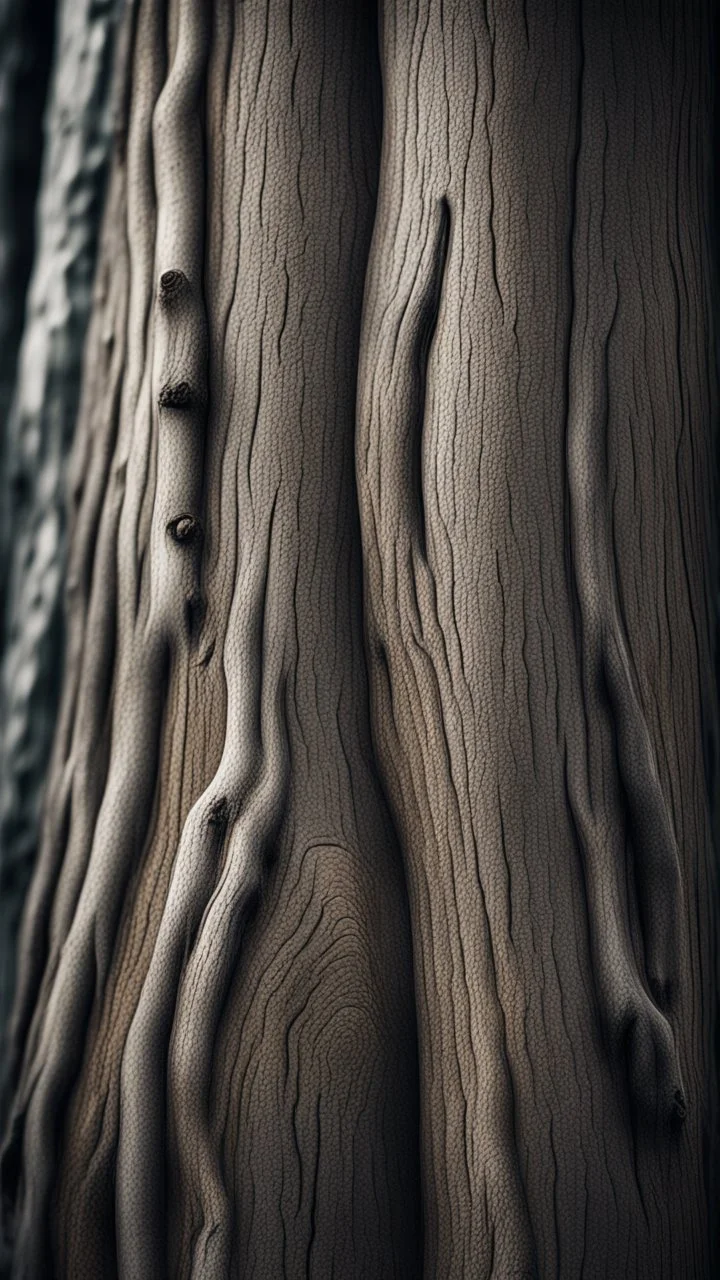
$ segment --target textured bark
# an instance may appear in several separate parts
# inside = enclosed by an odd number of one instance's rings
[[[40,810],[54,722],[59,674],[61,592],[65,562],[64,502],[67,461],[78,405],[82,348],[90,308],[100,210],[113,127],[110,99],[112,49],[120,1],[66,0],[58,6],[55,61],[49,95],[37,222],[37,242],[15,385],[6,425],[4,466],[1,475],[0,550],[7,581],[0,691],[0,1028],[2,1050],[14,975],[14,957],[20,912],[37,848]],[[17,18],[36,32],[25,40],[49,42],[42,26],[50,21],[47,3],[29,6]],[[32,224],[32,210],[22,190],[27,181],[19,170],[18,207],[13,211]],[[22,126],[14,135],[19,148],[40,155],[40,138],[25,136]],[[6,296],[17,301],[20,279],[1,283],[4,309]],[[33,79],[29,90],[40,99],[32,111],[39,112],[44,84]],[[8,337],[0,325],[1,363],[9,356]],[[21,102],[14,103],[13,130],[23,118]],[[4,196],[15,200],[15,183],[4,185]],[[2,57],[13,61],[13,47],[4,43]],[[24,79],[17,87],[28,94]]]
[[[419,1266],[416,1054],[407,909],[398,850],[376,777],[371,750],[360,597],[359,531],[352,464],[355,386],[363,277],[371,230],[379,149],[379,79],[373,16],[358,8],[219,3],[210,15],[189,0],[161,8],[146,0],[136,18],[127,152],[117,157],[107,212],[99,297],[89,342],[74,474],[88,477],[77,499],[69,579],[68,656],[43,845],[24,923],[13,1041],[23,1052],[4,1167],[6,1194],[15,1194],[15,1275],[31,1277],[53,1266],[63,1275],[292,1275],[416,1275]]]
[[[0,442],[4,441],[5,426],[13,388],[17,352],[21,335],[24,297],[33,257],[33,216],[39,176],[38,158],[41,148],[41,117],[52,47],[54,5],[50,1],[34,7],[32,18],[25,0],[2,0],[0,7]],[[0,570],[0,602],[4,599],[7,523],[5,515],[0,526],[3,537]],[[0,460],[5,458],[4,444],[0,444]]]
[[[65,668],[40,851],[23,922],[12,1032],[13,1107],[1,1162],[15,1277],[228,1277],[692,1277],[710,1280],[710,1183],[716,1125],[717,898],[711,831],[718,753],[712,641],[713,441],[718,402],[710,292],[711,33],[705,4],[509,6],[440,0],[385,5],[378,24],[363,2],[138,0],[127,22],[126,128],[113,160],[72,466]]]
[[[34,210],[39,178],[39,156],[41,152],[41,119],[52,45],[54,5],[48,0],[31,8],[21,0],[2,0],[0,7],[0,527],[0,655],[4,647],[6,583],[12,543],[12,524],[10,516],[11,482],[15,461],[8,437],[8,421],[22,327],[25,292],[31,268],[34,243]],[[4,1061],[4,1032],[11,1001],[18,919],[30,866],[18,867],[12,833],[0,828],[0,1064]]]
[[[707,1166],[716,1083],[711,1061],[714,881],[704,754],[717,735],[710,643],[711,424],[717,407],[709,292],[710,36],[703,6],[570,5],[477,6],[431,1],[387,7],[382,32],[386,124],[378,212],[368,278],[359,388],[358,462],[376,743],[405,851],[413,930],[420,1051],[427,1276],[708,1275]]]

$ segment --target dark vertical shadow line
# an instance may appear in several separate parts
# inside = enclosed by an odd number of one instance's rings
[[[419,548],[424,559],[427,559],[427,548],[423,464],[423,450],[429,357],[435,335],[442,296],[449,245],[451,225],[451,213],[448,199],[444,195],[439,203],[439,216],[435,239],[431,276],[420,307],[416,341],[416,383],[418,390],[418,400],[416,428],[411,441],[410,480]]]

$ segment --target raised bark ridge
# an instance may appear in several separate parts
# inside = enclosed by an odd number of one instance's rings
[[[686,1117],[686,1099],[678,1053],[669,1016],[677,1001],[683,926],[683,888],[676,840],[659,777],[620,606],[608,484],[609,379],[614,328],[622,302],[616,248],[603,226],[606,178],[604,153],[610,126],[603,111],[603,87],[612,73],[612,55],[601,30],[590,21],[593,56],[587,69],[583,54],[579,79],[571,277],[572,303],[568,373],[567,459],[573,580],[579,602],[584,723],[578,725],[567,747],[568,792],[584,858],[593,967],[601,1009],[617,1054],[624,1055],[634,1102],[648,1118],[681,1123]],[[634,881],[643,936],[644,980],[634,954],[629,917],[626,825],[617,784],[611,780],[615,770],[626,802],[632,837]],[[587,18],[580,14],[580,43],[584,51]]]
[[[80,421],[78,452],[92,481],[77,492],[68,660],[45,838],[25,920],[21,984],[14,1016],[18,1082],[4,1165],[4,1188],[14,1206],[15,1274],[28,1277],[52,1263],[62,1274],[212,1275],[288,1273],[328,1275],[339,1257],[353,1258],[358,1274],[415,1276],[419,1243],[415,1055],[408,926],[399,859],[372,760],[361,627],[358,529],[351,459],[359,315],[376,180],[378,81],[369,17],[351,5],[324,17],[316,6],[272,4],[206,11],[186,0],[161,8],[141,0],[132,24],[128,137],[116,161],[107,212],[101,277],[109,282],[88,347],[86,388],[102,351],[106,381]],[[283,129],[267,130],[287,101],[293,107]]]
[[[428,2],[386,8],[381,29],[385,115],[379,203],[366,286],[356,452],[364,546],[366,613],[376,747],[403,845],[413,928],[421,1076],[426,1275],[645,1274],[707,1266],[707,1255],[687,1261],[685,1228],[706,1201],[696,1144],[709,1141],[709,1009],[699,989],[711,963],[714,878],[702,756],[717,715],[709,678],[708,548],[713,540],[706,423],[717,391],[711,367],[706,226],[707,156],[698,158],[688,120],[709,119],[706,15],[696,6],[687,22],[662,5],[647,25],[631,7],[561,6],[551,21],[542,7]]]
[[[15,1023],[17,1094],[1,1172],[15,1230],[15,1275],[232,1277],[496,1277],[709,1275],[705,1153],[711,1136],[714,879],[703,753],[716,730],[706,577],[713,523],[707,425],[718,396],[710,367],[706,167],[690,122],[709,113],[702,11],[667,8],[645,27],[623,6],[506,7],[437,0],[385,7],[380,28],[384,97],[382,154],[376,33],[364,5],[254,0],[208,6],[140,0],[130,17],[127,146],[116,155],[76,449],[68,656],[43,845],[26,917]]]
[[[0,482],[0,539],[3,562],[1,574],[5,610],[0,688],[0,873],[7,881],[1,893],[0,967],[8,967],[6,947],[15,947],[21,896],[28,883],[36,852],[57,701],[63,580],[67,564],[65,509],[67,462],[78,407],[83,344],[90,311],[99,221],[118,104],[113,97],[112,61],[121,0],[99,5],[92,0],[70,0],[58,4],[54,33],[56,53],[48,96],[43,160],[36,219],[37,241],[11,407],[3,427],[6,462]],[[27,5],[24,20],[39,27],[52,19],[45,6]],[[0,977],[0,1031],[5,1039],[7,976]],[[36,139],[25,139],[24,146],[37,148]],[[21,132],[21,117],[13,125]]]

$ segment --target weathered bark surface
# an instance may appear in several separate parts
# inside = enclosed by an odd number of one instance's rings
[[[32,263],[34,210],[39,176],[39,156],[41,149],[41,119],[52,46],[54,5],[51,0],[33,7],[33,14],[25,0],[3,0],[0,4],[0,442],[4,442],[5,426],[13,388],[17,352],[21,335],[25,293]],[[3,536],[0,570],[0,602],[4,595],[7,522],[5,514],[0,525]],[[4,445],[0,443],[0,460],[5,461]]]
[[[1,1168],[17,1277],[449,1277],[709,1277],[708,1178],[717,1100],[711,1039],[717,991],[709,785],[719,752],[710,637],[711,425],[718,406],[709,289],[710,41],[704,4],[512,6],[437,0],[385,6],[379,26],[384,112],[374,17],[362,2],[139,0],[128,28],[127,134],[114,157],[73,461],[66,662],[41,847],[24,920],[13,1029],[15,1100]]]
[[[368,279],[360,372],[358,452],[375,737],[405,852],[413,931],[420,1052],[427,1276],[699,1276],[708,1274],[707,1150],[715,1079],[711,1056],[714,885],[704,753],[717,734],[711,662],[708,557],[712,536],[710,425],[717,408],[709,293],[710,45],[705,6],[566,5],[482,6],[431,0],[386,8],[382,30],[385,112],[379,205]]]
[[[33,6],[33,13],[23,0],[2,0],[0,7],[0,655],[4,644],[7,575],[12,543],[11,482],[14,461],[7,436],[8,421],[23,321],[25,293],[31,269],[34,243],[34,212],[39,178],[43,108],[52,46],[54,6],[51,0]],[[21,865],[19,877],[12,836],[0,828],[0,1063],[4,1058],[4,1031],[11,1001],[18,916],[30,868]]]
[[[0,695],[0,1031],[4,1054],[4,1034],[12,988],[19,916],[37,848],[39,817],[54,723],[60,670],[62,581],[65,568],[65,490],[67,459],[78,407],[82,350],[90,308],[99,221],[113,127],[110,96],[112,50],[121,0],[98,4],[93,0],[66,0],[58,6],[55,57],[49,94],[37,221],[37,243],[15,385],[6,425],[5,462],[0,481],[3,574],[7,571]],[[40,31],[48,19],[48,4],[30,5],[22,20]],[[0,329],[3,361],[7,353],[5,336]],[[40,154],[39,137],[29,144]],[[42,85],[32,84],[34,94],[42,93]],[[20,129],[19,145],[29,146]]]
[[[78,481],[69,577],[68,654],[43,846],[26,913],[13,1035],[24,1052],[3,1172],[15,1205],[15,1275],[31,1277],[52,1265],[63,1275],[297,1275],[417,1276],[420,1264],[416,1057],[408,919],[400,857],[374,769],[362,633],[359,525],[353,471],[354,408],[363,279],[372,225],[379,150],[380,90],[374,19],[362,5],[244,4],[207,13],[190,0],[170,4],[167,25],[158,5],[146,0],[136,18],[127,150],[116,158],[73,472]]]

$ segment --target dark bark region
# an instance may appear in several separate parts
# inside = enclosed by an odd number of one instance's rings
[[[0,500],[0,655],[4,650],[6,630],[6,599],[13,530],[11,508],[24,498],[24,477],[16,475],[17,462],[8,424],[22,330],[26,289],[31,270],[34,246],[34,216],[42,147],[42,115],[53,43],[54,5],[50,0],[35,6],[32,16],[24,0],[3,0],[0,10]],[[26,841],[16,839],[14,815],[0,825],[0,1063],[5,1061],[6,1025],[12,999],[18,920],[31,868]],[[7,801],[7,785],[0,779],[0,796]],[[0,1092],[5,1078],[0,1067]]]
[[[29,118],[39,117],[43,96],[43,82],[24,84],[25,69],[17,68],[13,132],[16,145],[28,151],[15,184],[4,187],[17,207],[13,214],[33,226],[33,213],[25,187],[33,168],[32,156],[43,156],[35,224],[37,242],[10,405],[1,407],[4,459],[0,473],[0,549],[2,556],[3,645],[0,678],[0,1026],[3,1045],[14,977],[14,957],[20,911],[38,845],[38,829],[55,717],[62,645],[61,600],[66,561],[65,506],[68,455],[78,407],[83,344],[90,310],[99,222],[114,123],[112,61],[120,0],[98,5],[88,0],[68,0],[51,9],[47,3],[15,6],[25,44],[43,49],[54,39],[55,53],[44,125],[44,141],[23,134]],[[0,321],[0,361],[14,360],[13,334],[5,332]],[[21,280],[3,280],[2,315]],[[11,62],[19,50],[9,31],[2,58]],[[16,236],[27,254],[29,235],[25,229]],[[33,109],[23,111],[22,95],[33,97]],[[4,395],[5,366],[0,375]]]
[[[709,1275],[707,1149],[715,1078],[711,1057],[714,873],[703,750],[716,724],[707,582],[712,538],[710,423],[716,411],[707,233],[711,88],[705,7],[594,5],[475,7],[429,2],[386,8],[382,34],[385,112],[379,203],[368,277],[360,372],[357,456],[365,553],[367,622],[375,739],[404,848],[411,904],[420,1044],[427,1275]],[[449,210],[449,243],[432,346],[426,360],[424,316],[433,295],[443,209]]]
[[[21,337],[25,295],[32,264],[34,244],[34,215],[40,166],[43,109],[53,45],[54,5],[51,0],[35,6],[31,16],[29,5],[22,0],[3,0],[0,10],[0,173],[2,180],[0,191],[0,440],[4,440],[14,381],[17,353]],[[8,524],[6,515],[3,520],[3,563],[0,569],[0,601],[4,600]],[[4,442],[0,456],[6,462]]]

